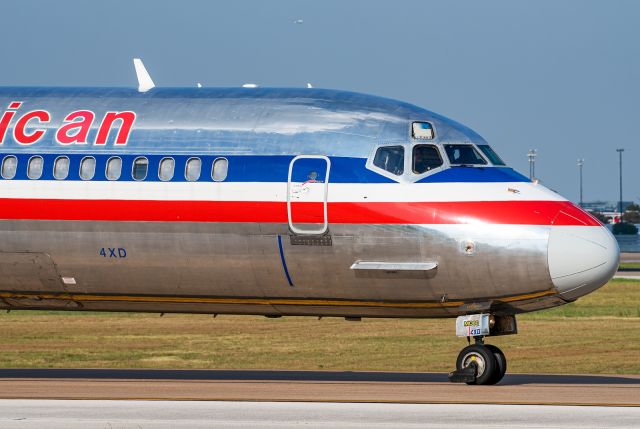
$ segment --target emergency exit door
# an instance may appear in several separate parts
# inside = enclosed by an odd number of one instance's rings
[[[289,166],[287,189],[287,203],[288,221],[290,229],[294,234],[305,235],[316,235],[323,234],[328,230],[327,204],[329,177],[331,163],[329,157],[318,155],[300,155],[292,159]]]

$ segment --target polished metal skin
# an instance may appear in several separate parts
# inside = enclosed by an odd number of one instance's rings
[[[349,92],[318,89],[228,88],[221,89],[199,88],[155,89],[143,94],[131,89],[79,88],[0,88],[0,106],[8,106],[12,101],[19,100],[23,102],[19,112],[40,109],[50,111],[52,118],[49,128],[58,127],[67,113],[74,110],[94,110],[99,118],[102,112],[111,111],[134,110],[138,117],[131,138],[132,144],[118,148],[117,153],[175,154],[184,153],[192,155],[202,153],[291,155],[300,153],[330,156],[368,157],[374,144],[385,143],[409,144],[410,130],[407,125],[413,120],[430,120],[437,129],[437,141],[441,143],[454,142],[480,143],[485,141],[470,129],[451,120],[413,105],[379,97]],[[50,133],[32,148],[22,147],[9,138],[2,146],[2,152],[13,148],[40,153],[44,151],[59,151],[53,140],[54,134]],[[113,146],[91,146],[92,153],[114,152]],[[64,148],[66,152],[87,152],[87,147],[72,145]]]
[[[329,212],[326,232],[320,236],[297,231],[286,222],[226,222],[16,219],[0,219],[0,309],[45,309],[371,317],[450,317],[474,313],[514,314],[562,305],[608,282],[617,263],[618,248],[610,234],[602,227],[481,223],[431,224],[333,223]],[[437,133],[430,143],[441,147],[447,143],[486,144],[480,136],[460,124],[420,108],[392,100],[346,92],[310,89],[155,89],[143,94],[127,89],[28,89],[0,88],[0,107],[19,99],[23,104],[18,114],[33,109],[46,109],[54,119],[45,127],[55,130],[69,111],[83,109],[95,110],[97,117],[110,110],[135,110],[137,120],[127,146],[70,145],[61,147],[49,131],[41,141],[26,147],[8,137],[0,147],[0,156],[19,153],[39,154],[190,155],[241,156],[312,155],[370,160],[377,145],[402,145],[411,153],[411,121],[431,121]],[[379,180],[410,192],[424,193],[425,202],[436,184],[416,183],[450,167],[447,157],[439,170],[420,175],[412,173],[407,160],[406,174],[393,179],[382,173]],[[435,270],[353,270],[351,265],[360,262],[435,264]],[[521,181],[501,187],[506,199],[530,192],[552,195],[539,184]],[[287,191],[286,170],[277,173],[284,181],[269,177],[265,181],[273,184],[273,197],[282,199]],[[571,251],[588,252],[585,242],[594,243],[599,252],[590,260],[574,261]],[[326,197],[331,205],[340,185],[328,178]],[[100,256],[99,251],[105,249],[126,249],[126,258]],[[4,180],[0,192],[20,192],[21,182]],[[481,182],[467,182],[465,187],[471,197],[485,185]],[[145,194],[147,182],[130,182]],[[213,200],[218,184],[196,184],[211,187]],[[294,244],[299,235],[310,244]],[[373,196],[362,191],[359,202]],[[320,241],[330,236],[330,245]],[[89,181],[78,186],[95,186]]]

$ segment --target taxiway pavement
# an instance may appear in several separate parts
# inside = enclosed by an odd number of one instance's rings
[[[319,428],[447,428],[455,427],[512,428],[534,427],[539,428],[637,428],[640,421],[640,408],[531,406],[517,405],[409,404],[334,403],[230,402],[176,401],[107,401],[0,400],[0,428],[31,429],[142,428],[209,428],[213,427],[236,428],[288,428],[292,427]]]
[[[119,428],[209,428],[213,427],[246,428],[286,428],[303,426],[307,428],[377,428],[416,427],[441,428],[481,426],[485,428],[522,427],[587,428],[636,428],[640,418],[640,408],[598,407],[565,407],[518,405],[405,404],[374,404],[253,402],[149,401],[72,401],[33,400],[0,400],[0,428],[39,429],[44,427],[52,429]]]
[[[508,374],[497,386],[471,386],[449,383],[445,373],[340,372],[336,371],[270,371],[248,370],[200,370],[76,369],[0,369],[0,399],[162,400],[308,402],[464,404],[555,405],[575,406],[579,405],[640,407],[640,376],[608,375],[558,375]]]

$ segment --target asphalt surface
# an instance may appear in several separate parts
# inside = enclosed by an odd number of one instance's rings
[[[0,400],[0,428],[30,429],[141,428],[210,428],[214,427],[235,428],[287,428],[303,426],[307,428],[450,428],[454,427],[513,428],[533,427],[540,428],[637,428],[640,421],[640,408],[531,406],[444,404],[382,404],[360,403],[201,402],[195,401],[169,402],[165,401],[104,401]]]
[[[445,373],[342,372],[338,371],[269,371],[247,370],[158,370],[116,369],[1,369],[0,374],[0,399],[166,400],[316,402],[391,403],[551,405],[640,406],[640,376],[558,375],[509,374],[497,386],[471,386],[449,383]]]

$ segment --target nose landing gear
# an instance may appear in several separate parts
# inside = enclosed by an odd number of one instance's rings
[[[496,384],[501,381],[506,373],[507,367],[507,361],[505,356],[503,352],[497,346],[488,344],[486,346],[493,354],[496,361],[497,367],[492,377],[487,384]]]
[[[454,382],[479,385],[492,385],[500,382],[506,373],[507,363],[504,353],[494,345],[484,344],[484,335],[500,335],[513,334],[517,332],[514,316],[506,316],[507,321],[485,314],[459,317],[457,321],[457,336],[466,336],[469,341],[472,335],[475,340],[475,344],[465,347],[459,354],[456,361],[456,369],[449,374],[449,381]]]
[[[459,353],[456,363],[456,370],[449,374],[450,381],[455,382],[463,382],[468,384],[483,385],[492,385],[497,383],[502,380],[506,372],[506,359],[502,351],[497,347],[493,345],[486,345],[481,343],[477,343],[466,347]]]

